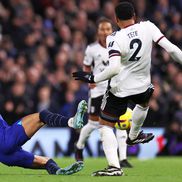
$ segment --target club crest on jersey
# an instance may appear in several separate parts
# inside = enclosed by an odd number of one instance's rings
[[[109,41],[108,47],[112,47],[114,43],[114,41],[110,42]]]
[[[102,64],[105,66],[108,66],[109,65],[109,61],[108,60],[106,61],[102,60]]]

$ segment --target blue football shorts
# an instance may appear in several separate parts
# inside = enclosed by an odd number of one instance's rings
[[[0,139],[1,143],[0,146],[0,162],[1,162],[9,166],[18,166],[28,168],[32,166],[34,155],[24,150],[20,147],[24,144],[29,140],[29,138],[26,134],[24,129],[21,124],[21,120],[19,120],[11,126],[0,127]]]

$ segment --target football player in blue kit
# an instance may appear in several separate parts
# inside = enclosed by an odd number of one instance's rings
[[[53,113],[47,110],[44,110],[38,113],[31,114],[24,117],[16,122],[10,127],[0,114],[0,139],[1,143],[0,148],[0,162],[8,166],[17,166],[25,168],[36,169],[46,169],[49,174],[62,175],[67,175],[75,173],[79,171],[83,168],[83,162],[77,162],[65,168],[60,168],[53,159],[47,158],[49,157],[38,156],[23,150],[21,146],[27,142],[40,128],[46,125],[54,127],[58,127],[67,126],[77,129],[83,127],[83,116],[87,109],[87,104],[84,100],[79,103],[76,115],[72,118],[68,118],[58,114]]]

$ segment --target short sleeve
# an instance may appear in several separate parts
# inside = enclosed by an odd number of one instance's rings
[[[109,58],[113,57],[114,56],[121,56],[120,48],[119,47],[117,42],[113,39],[112,35],[111,35],[107,37],[106,41],[107,49],[109,54]]]
[[[87,46],[86,51],[85,49],[85,54],[83,62],[83,64],[87,66],[91,66],[93,61],[93,59],[91,51],[90,46]]]
[[[149,29],[151,33],[153,41],[157,43],[161,40],[164,36],[156,25],[149,21],[148,20],[149,28]]]

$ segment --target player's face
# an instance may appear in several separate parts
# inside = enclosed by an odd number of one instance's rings
[[[98,38],[101,43],[106,44],[106,37],[111,34],[113,30],[112,31],[112,27],[111,23],[107,22],[103,22],[99,24],[98,29]]]

